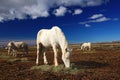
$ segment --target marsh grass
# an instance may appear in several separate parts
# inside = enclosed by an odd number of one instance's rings
[[[79,69],[74,67],[74,64],[72,64],[71,68],[65,68],[64,65],[60,64],[62,65],[60,65],[56,67],[53,65],[47,65],[33,66],[32,65],[31,70],[35,70],[46,71],[50,72],[63,73],[73,74],[77,74],[79,71],[83,71],[83,69]]]
[[[6,60],[9,62],[18,62],[16,61],[25,62],[29,62],[28,59],[29,58],[13,58]]]
[[[0,58],[7,61],[8,62],[18,62],[16,61],[25,62],[29,62],[28,58],[24,57],[20,58],[8,55],[9,54],[4,53],[0,53]]]
[[[29,62],[28,58],[20,58],[20,61],[23,62]]]
[[[11,58],[9,55],[2,53],[0,55],[1,60],[2,59],[7,59]]]
[[[11,58],[13,59],[8,59],[7,62],[15,62],[20,61],[19,58]]]
[[[18,61],[25,62],[29,62],[28,58],[24,57],[20,58],[12,56],[9,55],[4,53],[0,53],[0,58],[8,61],[9,62],[14,62]]]

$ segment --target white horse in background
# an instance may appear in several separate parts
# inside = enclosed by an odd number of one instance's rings
[[[81,46],[81,50],[89,50],[90,52],[91,48],[91,43],[89,42],[85,43],[84,42]]]
[[[70,58],[69,60],[71,52],[71,51],[68,47],[68,43],[66,39],[64,34],[60,28],[56,26],[52,26],[54,27],[50,29],[43,29],[38,32],[37,37],[37,55],[36,62],[37,66],[39,63],[39,52],[41,54],[42,53],[43,54],[44,64],[48,64],[48,62],[46,56],[46,50],[45,52],[46,48],[52,47],[52,48],[54,52],[54,60],[55,66],[58,66],[58,59],[57,61],[58,53],[57,55],[58,51],[58,47],[60,47],[62,52],[62,59],[64,63],[65,67],[70,67]]]
[[[28,44],[24,42],[18,42],[13,41],[9,42],[6,48],[7,50],[8,48],[8,55],[9,55],[17,56],[17,53],[16,53],[18,49],[23,49],[23,53],[26,54],[28,54]]]

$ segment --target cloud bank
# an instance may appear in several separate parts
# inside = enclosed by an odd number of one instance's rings
[[[32,18],[33,19],[35,19],[39,17],[47,17],[51,15],[49,14],[54,12],[54,15],[57,16],[64,16],[67,11],[67,7],[72,6],[78,6],[85,7],[94,6],[98,6],[102,4],[107,2],[109,0],[0,0],[0,22],[1,22],[9,20],[14,20],[15,18],[18,19],[26,19],[28,16]],[[82,12],[78,10],[73,13],[75,14],[79,14]],[[56,9],[52,11],[51,10],[50,12],[51,8]],[[57,10],[56,7],[59,7]]]
[[[90,27],[91,26],[90,23],[95,23],[108,21],[110,20],[117,21],[120,19],[116,18],[109,18],[105,16],[102,14],[95,14],[88,18],[89,20],[78,23],[81,24],[85,25],[85,27],[89,27],[88,26]]]
[[[107,21],[112,19],[110,18],[105,17],[103,14],[95,14],[91,16],[88,21],[80,22],[80,24],[86,24],[91,23],[102,22]]]

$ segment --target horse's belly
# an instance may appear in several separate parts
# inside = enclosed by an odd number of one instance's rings
[[[51,43],[48,41],[43,41],[41,42],[44,47],[51,47]]]
[[[45,47],[53,47],[53,45],[56,46],[58,46],[58,43],[55,41],[46,41],[42,42],[42,45]]]

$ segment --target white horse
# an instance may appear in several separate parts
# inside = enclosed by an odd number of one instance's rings
[[[89,42],[85,43],[84,42],[81,46],[81,50],[89,50],[90,52],[91,48],[91,43]]]
[[[52,26],[54,27],[50,29],[43,29],[38,32],[37,37],[37,54],[36,63],[38,66],[39,62],[39,53],[43,53],[44,64],[48,64],[48,62],[46,56],[46,51],[45,53],[46,48],[52,47],[52,48],[54,52],[54,60],[55,66],[58,66],[57,56],[58,54],[57,55],[58,49],[58,47],[60,47],[62,52],[62,59],[64,63],[65,67],[70,67],[70,61],[69,56],[70,58],[71,51],[68,47],[68,43],[66,39],[64,34],[60,28],[56,26]]]
[[[17,53],[16,53],[18,49],[23,49],[24,54],[28,54],[28,44],[24,42],[18,42],[12,41],[10,42],[9,42],[6,48],[7,50],[8,48],[8,54],[10,55],[17,56]]]

